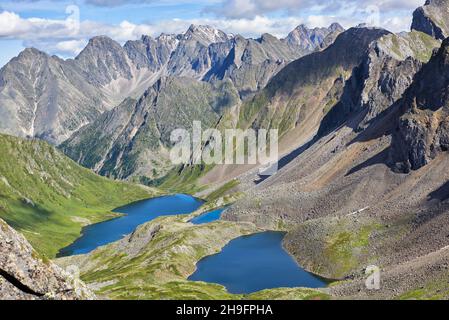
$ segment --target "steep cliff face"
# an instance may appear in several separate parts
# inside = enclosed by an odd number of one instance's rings
[[[121,178],[126,178],[133,176],[159,177],[168,171],[172,166],[169,160],[170,135],[172,130],[182,128],[191,131],[193,121],[201,121],[203,128],[215,127],[223,110],[239,103],[238,93],[230,82],[217,83],[213,85],[205,82],[197,82],[187,78],[177,78],[169,77],[160,79],[137,100],[129,99],[116,108],[104,114],[91,124],[83,128],[60,147],[69,156],[85,166],[90,167],[103,175]]]
[[[82,70],[71,63],[52,57],[35,49],[27,49],[0,70],[0,131],[6,133],[23,137],[27,136],[40,137],[53,143],[58,143],[66,139],[75,131],[85,124],[93,120],[106,109],[105,98],[98,88],[86,81]]]
[[[246,39],[241,36],[236,36],[229,42],[217,45],[211,46],[210,50],[215,58],[214,67],[202,78],[207,81],[230,79],[238,89],[242,98],[253,94],[264,87],[271,78],[284,67],[289,62],[298,58],[302,55],[299,51],[295,52],[285,43],[272,35],[264,34],[260,39]]]
[[[179,42],[178,46],[174,51],[170,60],[167,66],[167,74],[177,76],[189,77],[195,79],[201,79],[208,70],[213,66],[209,52],[209,46],[214,43],[221,43],[230,40],[230,36],[221,31],[208,26],[200,26],[192,25],[185,34],[178,36]]]
[[[372,42],[389,33],[385,30],[364,28],[352,28],[342,34],[336,39],[335,43],[323,51],[311,54],[291,63],[275,76],[261,93],[257,94],[255,98],[243,105],[240,112],[239,122],[241,126],[248,126],[264,128],[278,128],[281,134],[285,134],[290,131],[303,125],[318,126],[324,116],[335,107],[345,93],[346,82],[350,80],[353,70],[361,64]]]
[[[424,6],[420,7],[414,12],[413,17],[412,30],[420,31],[430,35],[436,39],[443,40],[449,36],[449,23],[447,18],[449,14],[449,0],[427,0]]]
[[[86,47],[76,58],[75,60],[77,64],[85,73],[87,80],[91,83],[97,86],[104,86],[112,81],[122,77],[128,79],[130,79],[132,75],[126,52],[120,44],[105,36],[99,36],[91,39]]]
[[[339,102],[330,110],[321,123],[318,136],[322,136],[345,122],[353,115],[359,112],[364,112],[363,117],[354,129],[361,130],[366,127],[377,117],[400,99],[405,91],[411,84],[415,75],[430,58],[432,51],[441,44],[425,33],[414,31],[409,33],[389,34],[382,37],[370,44],[369,48],[361,64],[354,69],[350,78],[345,85],[345,89]]]
[[[136,67],[140,69],[142,68],[146,68],[154,72],[164,67],[169,60],[172,53],[176,48],[180,40],[174,35],[163,34],[154,39],[149,36],[144,36],[139,40],[133,41],[129,41],[124,45],[124,49],[126,50],[129,57]]]
[[[43,261],[34,250],[24,237],[7,225],[4,221],[0,219],[0,300],[34,300],[38,299],[77,300],[95,299],[95,296],[80,280],[49,261]]]
[[[400,105],[401,109],[405,112],[398,121],[397,131],[395,132],[391,156],[396,165],[399,170],[407,172],[411,170],[416,170],[424,166],[434,159],[440,154],[449,150],[449,46],[449,40],[445,40],[439,50],[423,68],[417,75],[412,85],[407,91]]]
[[[130,61],[124,49],[116,42],[106,37],[96,37],[91,40],[87,46],[75,60],[64,60],[46,54],[35,49],[27,49],[5,66],[0,72],[0,131],[6,133],[21,137],[37,137],[45,140],[53,144],[58,144],[65,140],[81,127],[91,122],[105,111],[110,109],[136,91],[143,92],[139,87],[142,83],[146,85],[147,81],[152,81],[151,72],[147,70],[138,71]]]

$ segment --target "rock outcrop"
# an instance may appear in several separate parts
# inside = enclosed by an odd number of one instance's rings
[[[440,154],[449,151],[449,40],[445,40],[439,50],[417,76],[400,103],[400,108],[404,113],[399,120],[397,128],[395,132],[391,154],[391,157],[397,169],[406,172],[412,170],[416,170],[424,166],[434,159]]]
[[[420,7],[414,12],[413,17],[412,30],[420,31],[426,33],[430,35],[436,39],[443,40],[449,36],[449,23],[448,19],[449,13],[449,0],[427,0],[424,6]]]
[[[0,219],[0,300],[14,300],[19,299],[24,300],[47,299],[67,300],[90,299],[94,299],[95,295],[78,279],[73,275],[63,270],[50,261],[45,261],[41,259],[24,237],[7,225],[4,221]]]
[[[331,109],[322,122],[318,136],[321,136],[338,126],[344,123],[353,115],[361,111],[366,114],[354,130],[361,130],[367,127],[374,119],[400,99],[413,80],[415,75],[430,58],[434,49],[441,44],[428,35],[421,32],[414,31],[409,33],[393,34],[385,35],[372,43],[362,63],[354,69],[351,77],[347,82],[342,96],[339,102]]]

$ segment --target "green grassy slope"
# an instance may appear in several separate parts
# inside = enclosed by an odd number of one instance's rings
[[[152,189],[121,182],[116,182],[99,176],[86,169],[81,167],[48,144],[40,141],[29,141],[0,134],[0,217],[17,230],[23,233],[32,244],[37,251],[53,258],[58,250],[72,243],[80,234],[82,226],[107,219],[113,216],[112,210],[117,207],[134,201],[155,196],[158,192]]]

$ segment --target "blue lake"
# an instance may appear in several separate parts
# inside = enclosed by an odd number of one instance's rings
[[[198,209],[204,202],[191,196],[182,194],[176,195],[172,195],[140,201],[114,210],[116,212],[125,214],[124,216],[103,222],[88,226],[83,229],[82,236],[69,246],[60,250],[58,257],[89,253],[98,247],[105,245],[118,240],[131,233],[140,225],[161,216],[165,216],[185,214],[189,214]]]
[[[202,281],[224,285],[230,293],[251,293],[265,289],[283,287],[307,287],[312,288],[325,287],[326,283],[321,279],[304,271],[282,247],[282,243],[285,233],[279,232],[264,232],[238,238],[232,241],[218,254],[204,258],[197,263],[197,271],[188,279],[194,281]],[[89,253],[98,247],[114,242],[133,232],[140,225],[161,216],[189,214],[198,209],[204,202],[189,195],[178,194],[136,202],[113,211],[125,214],[122,217],[88,226],[83,229],[82,236],[69,246],[59,252],[58,257]],[[226,207],[207,212],[189,221],[195,225],[213,222],[220,219],[222,213]]]
[[[227,209],[227,207],[222,208],[207,212],[197,217],[190,220],[190,222],[196,225],[204,224],[213,222],[219,220],[223,211]]]
[[[232,241],[219,253],[215,255],[207,257],[198,262],[196,272],[188,279],[194,281],[201,281],[220,284],[226,287],[230,293],[241,294],[246,294],[266,289],[284,287],[300,287],[317,288],[326,287],[325,281],[303,270],[287,252],[282,248],[282,243],[285,233],[279,232],[265,232],[247,236],[241,237]]]

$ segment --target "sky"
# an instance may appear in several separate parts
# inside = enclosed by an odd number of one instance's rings
[[[309,27],[320,27],[327,26],[334,22],[338,22],[346,28],[363,23],[382,27],[394,32],[406,31],[410,29],[412,13],[417,7],[423,4],[425,0],[194,0],[44,0],[0,0],[0,67],[16,56],[26,47],[34,47],[45,52],[65,58],[75,57],[93,36],[106,35],[121,43],[140,38],[142,34],[156,36],[162,33],[182,33],[192,24],[206,24],[230,33],[256,38],[265,32],[280,37],[284,37],[299,24],[305,24]]]

